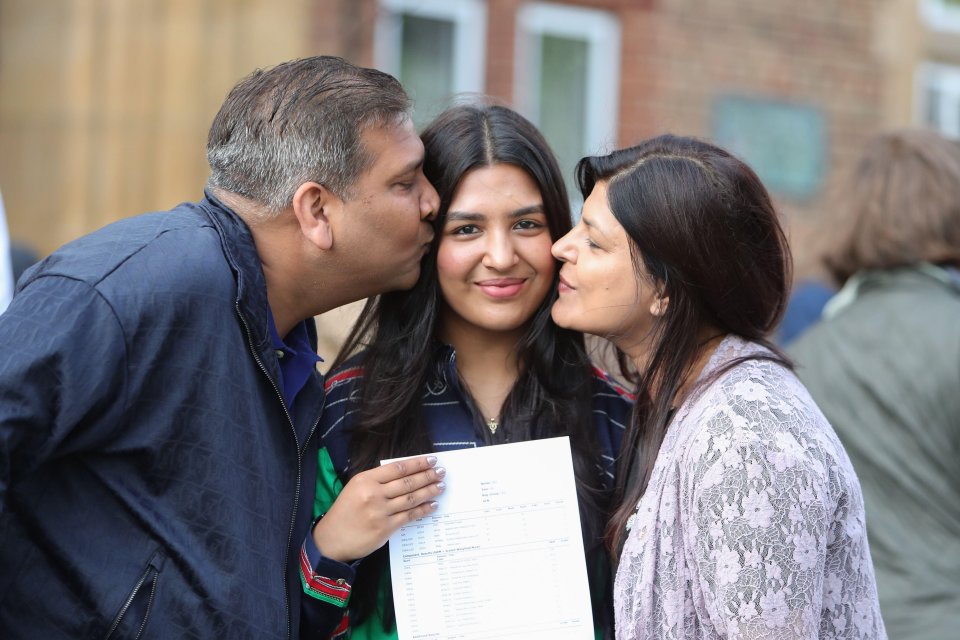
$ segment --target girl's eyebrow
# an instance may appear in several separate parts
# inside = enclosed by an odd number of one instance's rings
[[[447,220],[454,221],[462,221],[477,222],[486,220],[486,215],[479,213],[460,211],[448,211],[447,216]]]
[[[464,211],[448,211],[447,219],[454,221],[464,221],[475,222],[487,220],[486,214]],[[521,218],[528,215],[545,213],[542,203],[526,206],[512,212],[507,216],[512,219]]]
[[[536,204],[521,208],[516,210],[509,215],[510,218],[518,218],[533,214],[544,213],[544,208],[541,202]]]

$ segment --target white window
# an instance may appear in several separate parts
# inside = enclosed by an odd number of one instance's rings
[[[486,10],[483,0],[379,0],[380,8],[375,37],[375,66],[397,77],[414,100],[414,121],[419,129],[447,106],[452,95],[465,92],[483,92],[484,78]]]
[[[923,63],[919,68],[917,75],[917,83],[915,119],[919,124],[933,128],[950,137],[960,138],[960,66],[949,65],[937,63]]]
[[[620,58],[620,26],[617,18],[608,12],[565,5],[535,2],[523,6],[518,13],[516,61],[514,83],[515,104],[518,110],[539,126],[558,157],[568,188],[573,186],[573,166],[582,156],[604,153],[616,148]],[[576,189],[571,187],[571,200],[576,204],[582,201]]]
[[[920,14],[925,24],[930,28],[937,31],[960,31],[960,0],[920,0],[919,6]]]

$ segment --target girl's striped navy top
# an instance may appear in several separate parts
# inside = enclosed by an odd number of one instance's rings
[[[445,451],[494,444],[462,389],[456,365],[456,356],[452,347],[445,345],[437,350],[437,360],[433,378],[427,382],[423,397],[423,416],[430,432],[434,451]],[[363,379],[362,367],[358,365],[363,355],[357,355],[327,376],[325,406],[318,429],[321,439],[321,449],[325,448],[338,474],[345,480],[349,459],[349,434],[353,416],[358,410],[357,400]],[[600,369],[594,366],[592,384],[592,410],[600,456],[597,462],[598,472],[603,473],[605,488],[612,488],[615,460],[619,451],[621,439],[633,406],[633,396]],[[494,443],[509,442],[510,423],[504,423],[497,430],[505,435]]]

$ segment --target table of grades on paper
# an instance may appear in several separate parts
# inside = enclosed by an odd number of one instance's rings
[[[435,514],[401,528],[390,540],[390,559],[399,640],[479,639],[588,640],[594,637],[590,602],[569,440],[565,437],[439,453],[438,465],[447,468],[445,491]]]

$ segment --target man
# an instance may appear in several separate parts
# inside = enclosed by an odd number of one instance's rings
[[[207,144],[212,174],[204,200],[118,222],[63,247],[24,276],[10,307],[0,322],[0,638],[289,638],[298,636],[301,606],[309,610],[297,569],[301,544],[308,536],[323,390],[316,368],[314,315],[354,300],[414,284],[433,232],[429,223],[439,199],[422,174],[423,148],[407,116],[408,97],[393,77],[330,57],[314,57],[256,72],[233,88],[212,124]]]

